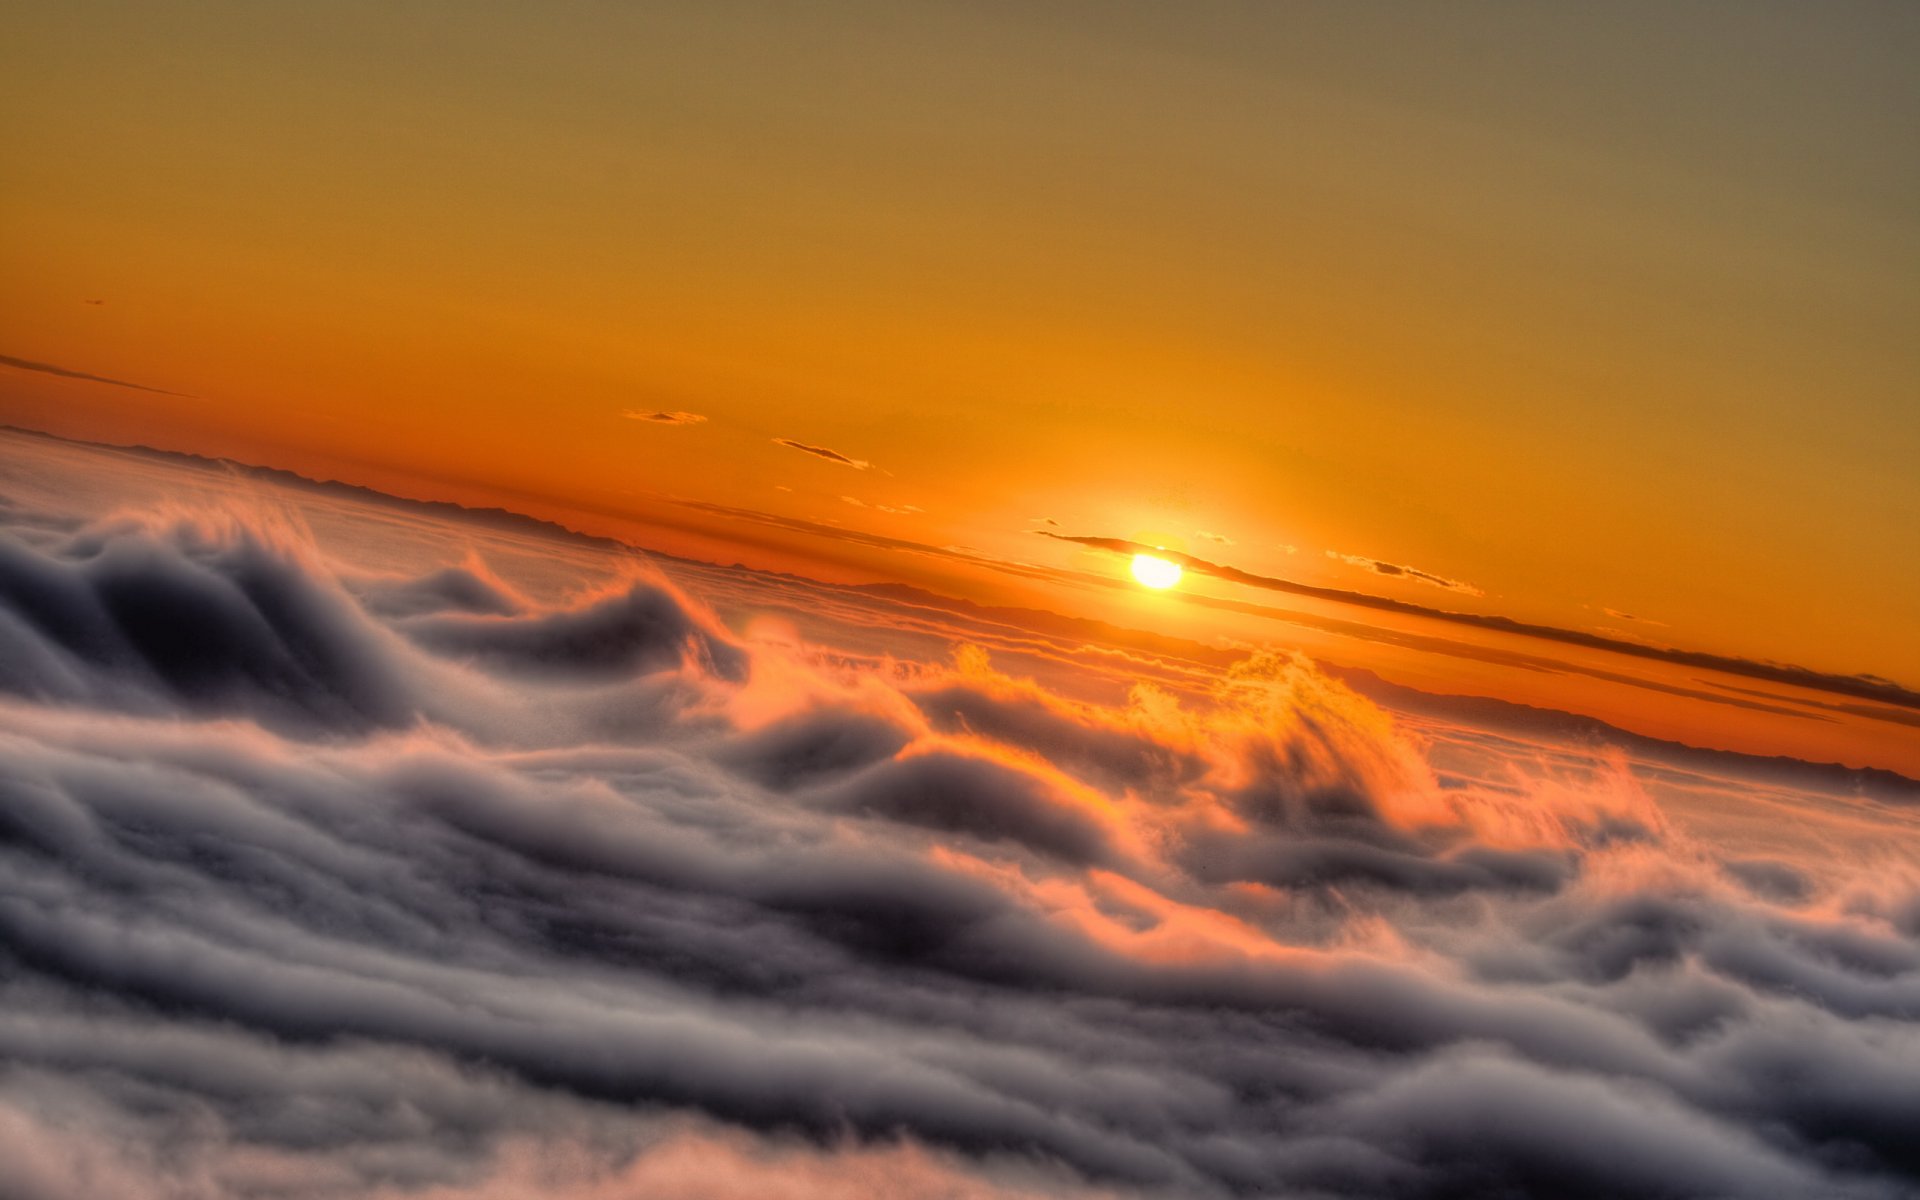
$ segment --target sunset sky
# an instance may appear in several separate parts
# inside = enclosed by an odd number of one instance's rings
[[[18,0],[0,5],[0,1193],[22,1200],[1907,1200],[1920,1194],[1920,3],[1859,1],[767,0]]]
[[[1245,573],[1720,655],[1920,683],[1920,87],[1920,11],[1900,4],[1319,5],[1209,4],[106,4],[11,5],[0,19],[0,419],[69,436],[222,455],[422,496],[503,505],[670,550],[848,580],[906,580],[952,594],[1253,642],[1285,631],[1126,592],[1063,594],[1057,580],[990,564],[1125,580],[1124,558],[1032,532],[1160,544]],[[1265,604],[1279,598],[1191,573],[1181,591]]]

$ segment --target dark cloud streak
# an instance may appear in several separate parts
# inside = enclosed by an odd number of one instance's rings
[[[180,398],[197,399],[192,395],[113,378],[73,370],[55,365],[0,354],[0,365],[24,371],[42,373],[58,377],[103,384]]]
[[[706,422],[708,418],[700,414],[681,411],[661,411],[627,410],[622,415],[628,419],[650,423],[670,425],[692,425]]]
[[[858,470],[870,470],[873,464],[863,460],[859,460],[831,449],[783,437],[770,439],[775,444]]]
[[[1391,563],[1366,556],[1343,553],[1329,549],[1325,552],[1328,557],[1389,577],[1409,579],[1446,590],[1456,591],[1476,596],[1485,595],[1481,589],[1473,585],[1408,566]]]

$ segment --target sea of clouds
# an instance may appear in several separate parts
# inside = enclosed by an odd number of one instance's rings
[[[926,663],[780,637],[735,633],[656,570],[637,564],[565,599],[533,599],[474,559],[413,574],[345,565],[272,506],[156,507],[78,519],[15,500],[0,510],[0,1186],[8,1197],[839,1197],[1180,1196],[1898,1197],[1920,1195],[1920,894],[1910,872],[1859,874],[1713,844],[1676,826],[1624,758],[1601,752],[1576,776],[1516,768],[1499,784],[1438,773],[1420,736],[1300,657],[1258,654],[1196,694],[1151,686],[1100,704],[1003,672],[978,648]]]

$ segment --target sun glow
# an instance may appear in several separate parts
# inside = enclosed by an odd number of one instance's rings
[[[1142,553],[1134,555],[1131,565],[1131,573],[1138,582],[1152,589],[1167,589],[1177,584],[1182,577],[1183,569],[1179,564],[1156,556]]]

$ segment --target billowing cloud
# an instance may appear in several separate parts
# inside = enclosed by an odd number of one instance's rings
[[[1481,589],[1470,584],[1411,567],[1387,562],[1366,556],[1337,552],[1330,549],[1324,552],[1327,557],[1389,577],[1402,578],[1440,588],[1477,596],[1485,595]]]
[[[626,410],[621,414],[628,419],[658,424],[675,425],[692,425],[706,422],[708,418],[700,414],[681,411],[662,411]]]
[[[868,470],[872,468],[872,463],[856,459],[831,449],[798,441],[790,438],[773,438],[774,444],[782,446],[858,470]]]
[[[1414,730],[1295,655],[1276,653],[1120,695],[1006,675],[986,651],[904,660],[810,592],[793,598],[829,640],[741,636],[677,582],[633,563],[565,588],[558,554],[518,587],[472,554],[406,572],[319,554],[296,522],[249,511],[143,511],[78,523],[0,507],[0,1146],[21,1195],[383,1197],[626,1196],[1562,1196],[1893,1197],[1912,1195],[1920,1093],[1920,867],[1890,854],[1862,885],[1852,858],[1815,852],[1876,818],[1860,801],[1830,814],[1802,795],[1795,840],[1759,851],[1746,827],[1723,848],[1621,754],[1576,747],[1515,750],[1469,770],[1473,730]],[[1742,785],[1693,780],[1673,797],[1719,788],[1703,811],[1738,808]]]

